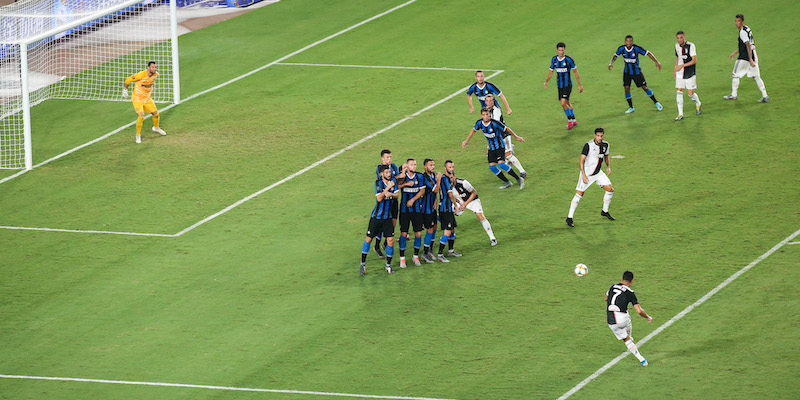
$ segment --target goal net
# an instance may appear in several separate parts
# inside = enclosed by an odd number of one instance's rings
[[[179,87],[177,38],[174,0],[23,0],[0,8],[0,169],[30,169],[32,165],[30,108],[48,99],[128,101],[121,93],[125,78],[145,69],[150,60],[158,63],[159,77],[152,93],[154,102],[179,102]]]

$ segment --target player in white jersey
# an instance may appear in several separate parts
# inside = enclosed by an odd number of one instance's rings
[[[696,115],[700,115],[702,110],[699,97],[695,92],[697,87],[696,80],[696,71],[697,55],[694,43],[686,41],[685,35],[683,31],[677,31],[676,36],[677,42],[675,46],[676,59],[674,67],[677,93],[676,102],[677,100],[678,115],[674,121],[679,121],[683,119],[683,106],[684,102],[683,95],[683,90],[686,89],[689,96],[696,103]]]
[[[602,170],[602,161],[606,162],[608,175],[611,171],[609,153],[609,143],[603,140],[604,136],[604,132],[603,128],[596,128],[594,135],[594,139],[587,142],[584,146],[579,161],[580,171],[575,196],[573,197],[566,222],[568,226],[574,227],[573,219],[574,213],[585,191],[594,183],[602,187],[605,191],[601,216],[605,217],[612,221],[616,219],[608,212],[614,190],[611,182],[608,177]]]
[[[624,340],[625,345],[629,350],[640,362],[642,366],[647,366],[648,362],[639,352],[631,336],[632,330],[631,318],[627,310],[628,304],[632,304],[639,315],[651,322],[652,318],[642,309],[634,292],[630,287],[634,277],[632,271],[624,271],[622,278],[622,282],[611,286],[605,295],[605,299],[607,306],[607,321],[608,325],[618,340]]]
[[[502,132],[505,145],[505,151],[506,160],[518,170],[521,178],[526,178],[528,174],[520,162],[516,157],[514,153],[514,145],[511,139],[511,135],[506,132]],[[501,108],[496,104],[493,94],[487,94],[484,99],[487,108],[491,109],[491,118],[499,121],[505,124],[503,117]]]
[[[739,29],[738,40],[738,49],[729,56],[730,60],[738,56],[735,62],[732,74],[732,90],[731,94],[723,97],[727,100],[736,100],[738,97],[738,90],[740,78],[746,76],[754,79],[763,97],[757,102],[766,103],[770,101],[763,81],[760,76],[760,72],[756,50],[753,35],[751,30],[748,26],[744,24],[744,16],[738,13],[735,18],[735,26]]]
[[[449,164],[453,167],[446,170],[445,175],[449,177],[454,184],[451,190],[457,202],[453,204],[455,216],[461,215],[464,210],[468,209],[474,212],[489,237],[491,242],[491,246],[497,245],[497,241],[490,224],[488,220],[484,215],[481,203],[476,190],[466,179],[456,177],[454,170],[454,164]]]

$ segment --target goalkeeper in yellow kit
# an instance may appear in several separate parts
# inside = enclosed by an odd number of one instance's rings
[[[157,69],[157,65],[155,61],[149,61],[147,69],[131,76],[125,80],[123,91],[123,98],[129,95],[128,88],[131,83],[135,81],[135,86],[131,97],[135,110],[138,115],[136,126],[136,143],[141,143],[141,130],[145,113],[152,113],[153,126],[152,130],[162,135],[166,135],[165,131],[159,127],[160,116],[151,95],[155,79],[159,76]]]

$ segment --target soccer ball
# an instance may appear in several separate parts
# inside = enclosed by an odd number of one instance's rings
[[[581,277],[587,274],[588,272],[588,267],[584,264],[580,263],[575,266],[574,271],[575,275],[579,277]]]

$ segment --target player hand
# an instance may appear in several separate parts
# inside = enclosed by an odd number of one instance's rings
[[[756,66],[754,62],[751,60],[750,61],[750,65],[751,67],[755,67]]]
[[[408,207],[412,207],[414,203],[414,201],[413,200],[409,200],[409,202],[408,200],[406,204],[407,206]]]
[[[579,93],[582,93],[583,91],[583,86],[581,85],[578,86],[579,90]]]
[[[129,97],[129,93],[127,88],[123,88],[122,91],[122,96],[125,97]]]
[[[735,51],[734,53],[732,53],[729,57],[730,61],[731,60],[735,57],[736,53]]]
[[[648,322],[652,322],[653,318],[650,316],[647,317]]]
[[[509,108],[507,108],[507,113],[508,115],[512,114],[513,111]]]
[[[516,136],[516,140],[520,141],[521,142],[525,142],[524,138],[520,136]]]
[[[608,66],[609,71],[610,71],[612,70],[613,64],[610,63]]]
[[[656,65],[658,70],[660,71],[662,70],[662,66],[660,62],[657,62]]]
[[[472,113],[474,112],[474,107],[472,106],[470,106],[470,108],[469,112]]]
[[[674,69],[675,72],[679,72],[683,67],[682,65],[676,65]]]
[[[547,89],[548,83],[546,80],[544,83],[544,89]]]
[[[588,177],[584,175],[582,175],[582,179],[583,183],[588,184],[589,182]]]
[[[462,148],[466,148],[468,142],[466,140],[462,142]]]
[[[395,185],[394,181],[389,181],[386,185],[386,187],[387,189],[391,189]]]

